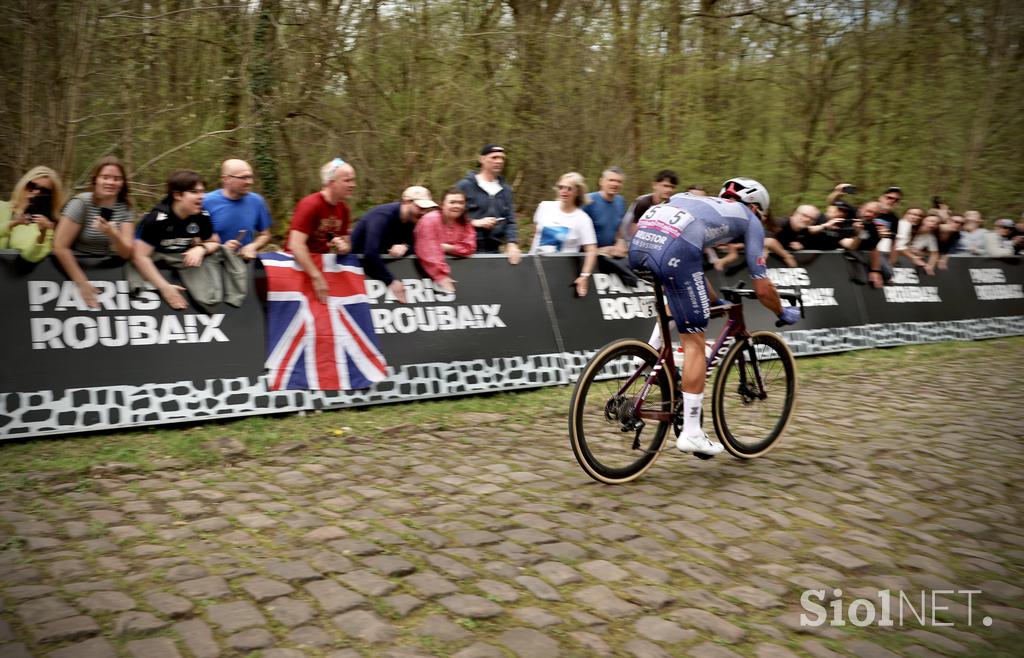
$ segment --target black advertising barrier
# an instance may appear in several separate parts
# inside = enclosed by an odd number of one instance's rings
[[[789,267],[773,255],[767,259],[768,275],[779,291],[800,291],[805,308],[805,316],[795,328],[806,330],[863,325],[863,301],[858,292],[859,286],[851,281],[851,273],[860,271],[851,268],[843,256],[834,252],[800,252],[793,255],[797,262],[797,267]],[[745,263],[726,268],[725,272],[714,270],[708,271],[708,277],[714,287],[744,285],[749,288],[751,284],[747,267]],[[776,317],[757,302],[747,304],[744,312],[748,325],[753,328],[775,330]]]
[[[650,336],[654,321],[654,288],[640,280],[635,287],[625,285],[618,275],[598,271],[593,274],[586,298],[576,297],[574,282],[581,269],[583,256],[555,254],[536,257],[536,261],[550,294],[555,323],[565,351],[572,352],[595,349],[616,338],[631,337],[646,339]]]
[[[388,264],[406,285],[410,303],[398,304],[379,281],[367,281],[375,329],[393,374],[367,391],[268,391],[263,377],[265,316],[253,291],[239,310],[222,305],[209,315],[192,310],[173,312],[152,293],[134,302],[126,298],[121,265],[95,259],[82,259],[88,277],[103,287],[103,310],[84,310],[75,289],[51,258],[33,267],[10,252],[0,254],[0,302],[6,312],[1,319],[0,438],[49,435],[283,411],[341,407],[567,383],[592,351],[611,340],[627,336],[647,339],[654,324],[653,290],[642,281],[630,287],[610,268],[598,268],[586,297],[576,298],[572,285],[583,259],[577,255],[527,257],[516,267],[499,255],[451,261],[457,294],[438,293],[411,258]],[[841,253],[797,253],[798,267],[788,268],[772,258],[768,273],[781,289],[801,289],[808,306],[805,320],[785,332],[798,355],[894,344],[1024,334],[1024,270],[1018,259],[950,258],[949,269],[929,278],[910,268],[898,268],[896,282],[881,292],[850,280],[861,268],[851,268]],[[707,273],[714,286],[749,284],[744,264],[731,271]],[[746,304],[750,327],[774,329],[775,318],[757,303]],[[256,266],[254,283],[259,285],[263,268]],[[926,301],[934,288],[942,302]],[[721,327],[713,322],[709,334]]]
[[[996,259],[964,256],[950,258],[948,270],[937,269],[934,275],[927,275],[923,269],[910,266],[901,258],[894,268],[893,282],[880,290],[864,286],[859,291],[865,302],[865,324],[960,320],[974,318],[1024,315],[1024,271],[1019,258]]]
[[[461,361],[554,353],[559,351],[536,269],[531,258],[517,265],[510,265],[504,256],[482,256],[452,262],[456,292],[451,294],[435,289],[432,281],[420,272],[414,259],[403,259],[389,262],[387,266],[396,279],[401,279],[406,286],[407,304],[398,303],[381,281],[366,281],[375,329],[389,366],[397,367],[415,363]]]
[[[262,372],[265,328],[264,314],[250,284],[246,300],[240,309],[220,304],[208,314],[192,306],[180,312],[172,310],[154,291],[145,291],[137,298],[129,298],[123,263],[119,259],[82,258],[79,262],[100,291],[101,309],[89,309],[81,300],[75,284],[67,279],[53,257],[33,265],[14,255],[0,254],[0,303],[5,312],[0,317],[0,361],[5,365],[0,372],[0,392],[28,391],[145,384],[161,381],[198,381],[206,379],[256,376]]]
[[[624,337],[648,338],[654,326],[654,294],[651,286],[640,280],[635,287],[626,285],[614,274],[595,272],[587,297],[583,299],[576,298],[572,284],[580,269],[582,256],[552,255],[539,258],[551,295],[557,325],[566,351],[571,352],[594,349],[614,339]],[[780,291],[801,291],[806,308],[805,318],[797,327],[803,330],[863,325],[863,303],[856,285],[852,283],[845,259],[838,253],[807,252],[795,255],[799,266],[791,268],[773,257],[769,259],[769,276]],[[751,285],[746,265],[738,264],[722,272],[712,269],[706,273],[713,287]],[[745,318],[752,329],[775,329],[776,317],[758,303],[746,303]],[[713,320],[708,329],[709,339],[722,329],[722,320]]]

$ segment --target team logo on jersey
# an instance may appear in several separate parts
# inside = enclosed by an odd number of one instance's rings
[[[196,234],[200,231],[198,224],[194,222],[190,222],[186,228],[186,232],[192,235]]]

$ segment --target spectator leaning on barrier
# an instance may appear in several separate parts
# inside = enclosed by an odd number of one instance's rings
[[[989,232],[986,238],[986,255],[990,257],[1008,257],[1014,255],[1014,245],[1011,239],[1014,231],[1014,222],[1010,219],[1004,218],[996,220],[993,230]]]
[[[882,230],[882,238],[896,236],[898,232],[900,220],[898,214],[898,210],[903,198],[903,193],[901,188],[896,186],[891,186],[884,191],[878,198],[879,208],[876,219],[887,225],[887,229],[891,235],[886,236]]]
[[[466,213],[466,198],[462,191],[454,187],[448,189],[443,195],[440,209],[431,210],[421,217],[414,227],[414,242],[416,255],[425,271],[438,286],[447,291],[454,292],[454,282],[451,278],[451,269],[446,260],[445,256],[469,257],[476,251],[476,233]]]
[[[969,210],[964,213],[964,224],[961,233],[961,253],[978,256],[986,254],[987,244],[987,237],[988,231],[981,227],[982,217],[978,211],[974,210]]]
[[[937,265],[938,269],[945,270],[948,268],[948,259],[950,255],[958,252],[960,237],[960,229],[963,223],[963,218],[961,215],[951,214],[941,221],[937,235],[937,239],[939,254],[939,259]]]
[[[141,286],[139,274],[156,288],[160,295],[172,308],[180,310],[187,307],[187,302],[181,293],[186,289],[198,304],[207,307],[226,301],[233,305],[240,305],[244,297],[244,279],[234,278],[225,295],[225,285],[218,252],[221,246],[215,233],[209,215],[201,208],[206,185],[198,173],[188,170],[178,170],[168,177],[166,198],[141,219],[132,254],[132,268],[128,268],[127,276],[131,290],[137,291]],[[155,262],[162,262],[177,270],[185,287],[170,283],[156,266]]]
[[[818,225],[814,224],[820,214],[815,206],[808,204],[804,204],[797,207],[789,217],[781,220],[775,235],[775,239],[781,252],[776,251],[789,267],[797,266],[796,260],[787,252],[808,249],[817,249],[817,237],[825,228],[824,224]]]
[[[868,273],[867,279],[871,286],[879,289],[892,278],[892,270],[887,260],[883,258],[878,248],[878,244],[883,237],[890,237],[887,230],[884,235],[875,221],[882,207],[878,201],[870,201],[861,205],[857,216],[852,219],[851,226],[852,234],[849,239],[844,239],[842,243],[844,247],[851,256],[858,255],[858,260],[867,267]]]
[[[363,255],[363,265],[366,276],[384,282],[398,301],[405,304],[406,298],[404,284],[392,275],[382,260],[382,255],[398,258],[405,256],[414,246],[414,226],[423,214],[437,206],[427,188],[420,186],[410,186],[402,194],[401,201],[380,205],[370,209],[356,224],[352,233],[352,252]]]
[[[98,308],[97,291],[90,282],[76,259],[76,255],[105,257],[118,256],[126,260],[131,259],[134,236],[134,229],[127,177],[122,162],[112,155],[101,159],[91,170],[89,191],[77,195],[65,205],[54,236],[53,252],[68,277],[75,282],[86,305],[91,308]]]
[[[895,238],[882,240],[879,247],[884,256],[889,256],[888,260],[891,265],[895,263],[899,255],[909,256],[903,252],[907,250],[914,235],[925,215],[924,210],[917,207],[910,207],[899,221]]]
[[[578,297],[586,296],[589,279],[597,264],[597,249],[594,228],[589,216],[580,208],[588,203],[585,181],[580,173],[570,172],[560,177],[556,185],[557,200],[543,201],[537,207],[534,217],[535,232],[530,254],[576,253],[585,252],[584,262],[580,273],[573,283]]]
[[[497,253],[504,244],[509,263],[515,265],[521,261],[521,253],[517,241],[517,230],[512,189],[501,175],[507,161],[505,149],[497,144],[487,144],[481,149],[479,157],[480,168],[478,172],[470,172],[455,185],[466,195],[468,214],[477,233],[477,253]]]
[[[203,206],[212,218],[214,229],[226,250],[236,253],[246,260],[254,259],[261,248],[270,242],[271,214],[263,197],[252,191],[254,180],[253,170],[247,162],[239,159],[228,159],[223,162],[221,168],[221,188],[205,196]]]
[[[322,187],[320,191],[306,196],[298,202],[292,216],[288,239],[287,248],[310,278],[311,284],[318,301],[326,304],[328,287],[323,275],[310,257],[311,253],[327,253],[348,254],[351,250],[351,243],[349,239],[350,211],[346,201],[350,198],[356,187],[356,175],[353,167],[340,158],[335,158],[321,167],[320,176]]]
[[[673,170],[663,169],[656,173],[651,184],[652,193],[638,196],[627,209],[624,214],[621,221],[621,231],[624,236],[631,237],[636,229],[636,225],[640,218],[651,206],[667,202],[674,193],[678,185],[678,176]]]
[[[900,234],[897,238],[896,249],[899,255],[905,256],[917,267],[923,268],[928,275],[934,275],[936,265],[939,259],[938,240],[939,216],[931,214],[925,215],[919,219],[912,219],[909,210],[900,224]],[[911,224],[909,231],[904,228],[907,224]],[[915,209],[918,213],[923,214],[923,210]]]
[[[824,212],[820,213],[815,222],[815,249],[826,251],[842,248],[849,249],[854,249],[853,242],[859,242],[859,235],[854,238],[853,225],[853,218],[856,214],[856,210],[843,200],[832,200],[826,207]]]
[[[0,206],[0,249],[18,249],[22,258],[31,262],[39,262],[52,251],[53,232],[64,200],[63,186],[57,173],[49,167],[37,166],[26,173],[15,186],[9,202]]]
[[[627,245],[620,229],[621,220],[626,207],[624,198],[619,193],[626,178],[621,168],[613,166],[603,171],[599,180],[599,190],[588,194],[588,203],[582,208],[591,219],[595,230],[599,254],[616,258],[624,257],[627,253]]]

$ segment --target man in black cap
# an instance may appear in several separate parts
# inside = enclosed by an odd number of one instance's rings
[[[517,264],[521,258],[521,252],[517,243],[517,232],[512,189],[501,175],[506,159],[505,148],[495,144],[487,144],[481,149],[479,158],[480,168],[478,172],[468,172],[466,176],[455,184],[465,194],[467,201],[466,209],[477,234],[477,253],[497,253],[503,244],[510,264]]]

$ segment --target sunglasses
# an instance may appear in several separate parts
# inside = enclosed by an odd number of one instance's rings
[[[558,190],[565,190],[570,191],[574,190],[574,186],[570,185],[566,185],[562,184],[564,185],[557,185],[556,188]]]
[[[31,192],[46,190],[50,191],[52,188],[48,186],[38,184],[33,181],[29,181],[26,185],[26,189]]]
[[[225,175],[229,178],[246,181],[254,181],[254,175],[241,175],[243,176],[236,175],[232,175],[228,174],[230,175]]]

